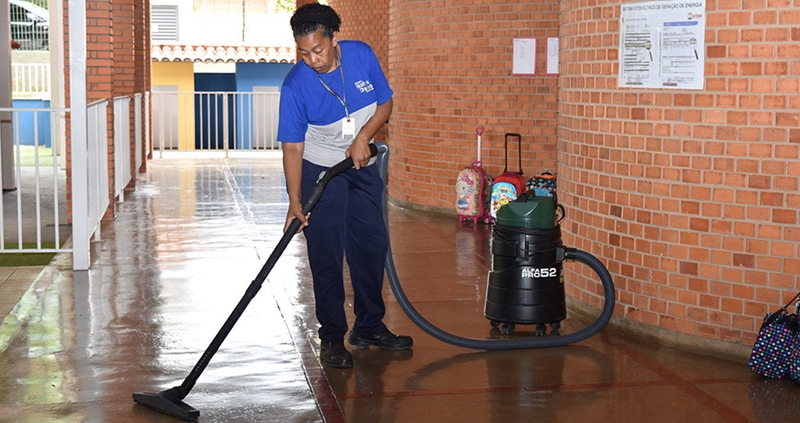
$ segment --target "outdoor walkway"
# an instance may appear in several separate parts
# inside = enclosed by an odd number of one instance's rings
[[[588,340],[572,346],[534,350],[486,352],[465,350],[440,342],[421,331],[400,311],[387,286],[387,324],[394,332],[414,336],[413,351],[353,350],[355,368],[346,370],[323,368],[319,363],[310,274],[305,257],[303,236],[296,237],[185,401],[200,410],[200,422],[457,422],[765,422],[788,421],[800,415],[800,385],[757,378],[748,371],[745,359],[729,361],[684,353],[637,340],[610,327]],[[92,270],[74,273],[62,256],[40,271],[0,326],[0,422],[167,422],[176,420],[132,403],[133,391],[157,392],[181,384],[235,306],[281,235],[286,205],[279,155],[228,159],[184,156],[152,160],[131,194],[118,207],[117,219],[102,228],[103,240],[93,243]],[[460,226],[456,217],[433,215],[391,207],[389,219],[394,257],[402,284],[421,314],[446,330],[472,338],[503,338],[483,316],[486,275],[490,266],[489,227]],[[585,326],[587,322],[570,315],[561,331],[567,334]],[[533,327],[518,326],[516,336],[532,336]]]

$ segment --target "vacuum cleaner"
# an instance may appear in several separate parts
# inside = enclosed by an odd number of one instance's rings
[[[563,260],[575,260],[587,265],[597,274],[602,284],[605,298],[603,308],[595,321],[577,332],[556,336],[540,336],[512,339],[477,339],[458,336],[438,328],[423,317],[412,305],[401,286],[394,264],[390,245],[385,269],[391,290],[400,307],[417,326],[436,339],[463,348],[481,350],[511,350],[563,346],[582,341],[599,332],[612,319],[615,303],[615,288],[610,274],[607,269],[596,257],[584,251],[563,246],[555,210],[559,208],[555,197],[538,197],[527,194],[500,208],[492,236],[493,268],[489,275],[484,313],[492,326],[504,325],[510,331],[516,323],[537,324],[537,334],[543,335],[543,325],[548,324],[556,331],[566,315],[565,296],[563,288]],[[385,143],[377,143],[379,170],[385,183],[387,179],[389,148]],[[388,215],[384,206],[384,219],[388,228]]]
[[[385,268],[390,287],[401,308],[417,326],[433,337],[450,344],[464,348],[482,350],[509,350],[563,346],[584,340],[600,331],[613,315],[615,292],[612,278],[603,264],[591,254],[577,249],[564,247],[554,209],[558,207],[555,198],[548,200],[533,196],[525,195],[500,209],[497,221],[493,230],[493,268],[490,272],[485,313],[492,326],[500,326],[511,330],[515,324],[537,324],[537,330],[548,323],[555,331],[566,316],[562,264],[564,260],[577,260],[589,266],[601,279],[605,297],[604,307],[596,320],[585,328],[577,332],[559,336],[544,336],[515,339],[477,339],[461,337],[444,331],[427,321],[412,305],[401,287],[394,264],[390,243]],[[236,307],[182,384],[159,393],[137,392],[133,394],[134,402],[180,419],[190,421],[199,419],[199,411],[183,402],[208,364],[263,283],[301,224],[300,220],[294,219]],[[303,207],[303,214],[308,213],[317,203],[330,180],[353,166],[352,159],[348,158],[322,173]],[[372,156],[378,155],[378,165],[382,179],[387,181],[389,149],[387,144],[381,142],[370,145]],[[387,210],[384,206],[384,220],[388,228]],[[386,193],[384,189],[383,200],[386,205]]]
[[[556,195],[538,196],[533,190],[522,193],[517,199],[499,208],[491,239],[492,268],[488,276],[485,309],[484,315],[489,319],[493,327],[500,327],[501,334],[509,334],[517,324],[537,324],[535,335],[545,335],[547,323],[556,332],[560,327],[560,322],[566,318],[566,300],[563,273],[564,250],[558,223],[566,216],[562,206],[559,219],[555,211],[559,208]]]

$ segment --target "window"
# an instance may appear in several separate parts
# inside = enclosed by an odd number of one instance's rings
[[[176,42],[179,41],[178,34],[178,6],[174,5],[153,5],[151,8],[151,41],[172,41]]]
[[[9,4],[11,33],[12,40],[20,44],[20,48],[24,50],[49,50],[49,11],[42,7],[26,1],[18,0],[10,0]]]

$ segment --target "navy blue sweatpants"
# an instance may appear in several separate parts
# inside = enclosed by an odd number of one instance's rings
[[[348,328],[344,307],[345,296],[343,270],[344,256],[349,267],[354,294],[354,310],[356,317],[352,330],[363,335],[377,334],[386,329],[382,321],[385,313],[382,290],[388,243],[381,202],[384,185],[376,165],[371,165],[359,170],[351,169],[332,179],[311,214],[308,227],[304,229],[313,279],[316,307],[316,315],[320,323],[319,336],[322,341],[330,341],[344,338]],[[303,160],[302,190],[304,199],[314,186],[321,172],[327,169]]]

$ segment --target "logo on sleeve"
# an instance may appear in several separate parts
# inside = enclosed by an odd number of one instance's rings
[[[362,93],[366,93],[370,92],[374,89],[372,85],[369,81],[359,81],[355,82],[355,84],[356,88]]]

